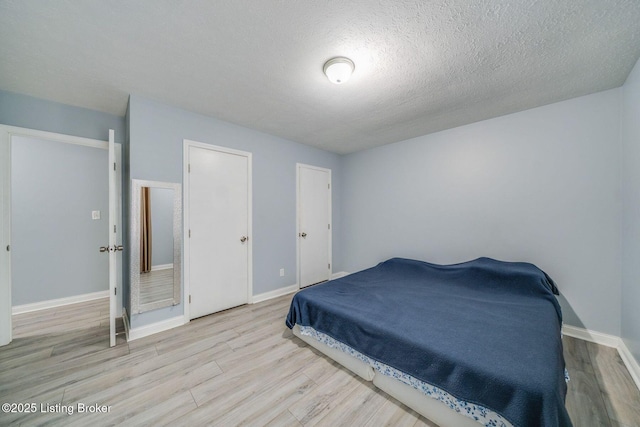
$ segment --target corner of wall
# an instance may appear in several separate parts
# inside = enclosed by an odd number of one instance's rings
[[[129,256],[130,246],[129,242],[130,204],[130,169],[129,162],[130,140],[130,129],[131,117],[130,110],[131,97],[129,97],[125,117],[125,133],[122,154],[122,195],[122,216],[123,220],[122,229],[122,245],[127,249],[123,252],[122,265],[122,278],[123,306],[128,314],[130,311],[130,286],[129,275],[130,269]]]
[[[630,73],[622,89],[621,126],[621,139],[622,152],[621,159],[622,171],[621,188],[623,200],[623,209],[621,225],[622,257],[621,316],[621,337],[629,350],[629,355],[635,358],[636,365],[640,357],[640,314],[637,309],[640,305],[640,270],[637,260],[640,255],[640,218],[636,217],[640,206],[640,197],[638,193],[640,186],[640,174],[637,169],[640,164],[640,124],[637,120],[640,109],[640,58]]]

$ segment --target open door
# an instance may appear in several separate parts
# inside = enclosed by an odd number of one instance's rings
[[[100,251],[108,251],[109,261],[109,284],[110,306],[110,346],[114,347],[116,342],[117,293],[117,252],[123,250],[123,246],[117,244],[118,231],[120,224],[118,224],[117,199],[118,194],[117,177],[116,171],[119,167],[115,149],[114,130],[109,130],[108,152],[109,184],[109,237],[108,248],[101,248]]]

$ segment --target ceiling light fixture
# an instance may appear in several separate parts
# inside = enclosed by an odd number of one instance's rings
[[[355,67],[354,63],[349,59],[345,57],[336,57],[327,61],[324,65],[323,70],[325,74],[330,81],[335,84],[341,84],[347,81],[353,72]]]

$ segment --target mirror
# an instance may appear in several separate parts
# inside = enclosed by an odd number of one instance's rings
[[[141,180],[132,179],[131,231],[130,235],[131,247],[130,281],[131,285],[131,309],[133,314],[179,304],[181,300],[181,288],[180,284],[181,272],[181,184]]]

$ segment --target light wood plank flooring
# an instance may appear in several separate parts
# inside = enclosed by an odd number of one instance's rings
[[[174,294],[174,287],[173,283],[174,277],[174,268],[165,268],[167,269],[153,270],[146,273],[140,274],[139,292],[140,304],[147,304],[166,299],[172,299]]]
[[[38,409],[34,414],[0,414],[0,424],[98,426],[125,423],[129,425],[165,425],[338,426],[435,426],[367,382],[353,375],[291,335],[284,325],[284,319],[291,299],[290,295],[259,304],[244,306],[195,320],[188,325],[129,343],[120,338],[116,347],[108,349],[108,301],[102,300],[14,316],[14,342],[0,349],[0,402],[37,403]],[[640,426],[640,395],[615,350],[571,338],[564,337],[565,353],[571,376],[567,405],[575,426]],[[77,413],[77,402],[111,406],[108,413]],[[64,406],[73,406],[74,414],[51,412]],[[42,414],[41,405],[51,410]]]

